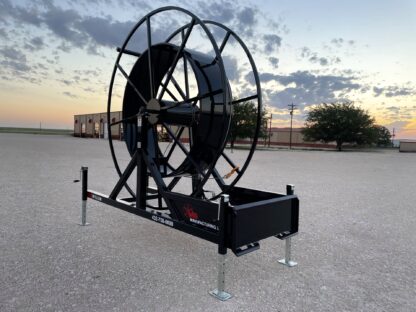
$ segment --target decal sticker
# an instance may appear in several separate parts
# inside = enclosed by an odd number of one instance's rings
[[[92,194],[91,197],[93,199],[101,202],[102,201],[102,197],[95,194]]]
[[[186,217],[190,219],[199,219],[199,217],[197,213],[194,210],[191,204],[186,204],[183,206],[185,218]]]
[[[165,218],[154,215],[152,216],[152,220],[169,226],[172,227],[174,226],[173,222],[171,220],[165,219]]]

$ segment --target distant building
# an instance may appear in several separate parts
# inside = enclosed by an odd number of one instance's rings
[[[305,141],[301,132],[303,128],[292,128],[292,135],[290,135],[290,128],[285,128],[273,127],[267,130],[267,138],[259,138],[258,142],[258,146],[290,146],[290,136],[292,147],[331,148],[335,148],[335,143],[311,142]],[[74,115],[74,136],[78,137],[95,138],[108,138],[107,113],[96,113],[94,114]],[[111,132],[113,139],[123,139],[123,128],[122,123],[112,126]],[[110,122],[112,123],[122,120],[122,111],[111,112]],[[180,139],[185,143],[189,140],[187,131],[184,131]],[[250,140],[244,139],[237,139],[236,144],[250,144]]]
[[[78,137],[99,138],[103,138],[108,139],[107,113],[93,113],[95,114],[74,115],[74,136]],[[123,133],[122,123],[112,126],[111,131],[113,139],[122,139]],[[110,123],[116,122],[122,119],[122,112],[118,111],[119,112],[112,112],[110,118]]]
[[[400,140],[400,144],[399,151],[402,152],[416,152],[416,140]]]

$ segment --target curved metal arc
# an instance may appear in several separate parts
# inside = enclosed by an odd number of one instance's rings
[[[237,175],[235,179],[228,185],[227,184],[226,190],[228,190],[234,186],[239,180],[242,176],[247,168],[251,160],[257,145],[261,124],[262,100],[261,88],[260,81],[258,74],[257,68],[250,52],[245,44],[237,34],[229,28],[220,23],[213,21],[207,20],[203,20],[203,23],[207,24],[211,24],[224,29],[227,33],[223,40],[222,49],[224,49],[226,44],[231,36],[240,44],[249,60],[255,80],[257,92],[256,96],[258,101],[257,118],[257,123],[251,148],[244,164],[239,170],[240,171]]]

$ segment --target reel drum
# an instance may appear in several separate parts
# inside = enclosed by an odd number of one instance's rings
[[[202,21],[191,13],[183,9],[174,7],[166,7],[154,11],[145,16],[132,30],[119,50],[110,85],[107,111],[111,152],[116,170],[121,178],[122,174],[112,141],[111,126],[123,122],[124,138],[129,153],[132,158],[139,143],[151,156],[158,167],[161,179],[172,178],[176,181],[170,184],[169,191],[179,183],[182,177],[192,177],[192,190],[187,194],[196,197],[205,197],[204,186],[210,178],[215,181],[219,189],[215,195],[208,198],[216,198],[222,193],[231,189],[242,176],[248,165],[256,147],[261,121],[261,93],[257,70],[251,55],[243,42],[233,31],[221,24],[210,21]],[[257,109],[257,119],[254,135],[250,140],[251,145],[244,162],[237,163],[224,150],[229,136],[233,107],[245,101],[254,101]],[[232,97],[232,83],[228,80],[221,55],[231,38],[237,43],[247,56],[256,85],[252,95],[241,98]],[[189,17],[191,21],[168,35],[163,43],[152,44],[152,18],[166,11],[178,11]],[[116,72],[121,72],[126,80],[122,106],[122,120],[111,123],[110,118],[112,107],[112,91]],[[204,39],[209,41],[211,53],[196,51],[194,47],[188,47],[188,41],[196,26],[205,34]],[[144,51],[133,51],[126,49],[132,37],[138,33],[146,35],[141,40],[146,43]],[[125,54],[138,57],[129,73],[121,66],[120,60]],[[171,145],[163,151],[158,133],[162,130],[168,134]],[[230,179],[224,180],[227,175],[221,174],[216,166],[219,158],[227,164]],[[177,148],[185,155],[180,164],[175,165],[170,161]],[[211,32],[211,28],[217,28],[224,32],[224,37],[219,45]],[[179,74],[185,76],[180,84],[178,77],[178,62],[183,64]],[[195,82],[193,88],[197,95],[190,96],[192,86],[190,81],[193,77]],[[134,198],[136,193],[126,184],[126,188]],[[184,144],[184,135],[187,131],[188,137],[188,145]],[[140,32],[141,27],[147,30]]]

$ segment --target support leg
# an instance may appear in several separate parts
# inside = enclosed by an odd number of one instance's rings
[[[285,239],[285,258],[278,261],[280,263],[289,267],[292,267],[297,265],[297,262],[291,260],[291,237],[289,237]]]
[[[232,297],[232,295],[224,290],[225,288],[225,272],[226,258],[226,254],[218,254],[218,271],[217,288],[211,291],[210,292],[211,295],[218,299],[222,301],[226,301]]]
[[[220,199],[218,210],[220,234],[219,232],[220,238],[218,246],[218,269],[217,288],[209,292],[213,296],[221,301],[225,301],[231,298],[232,296],[231,294],[225,291],[225,271],[227,248],[227,228],[226,230],[227,221],[226,219],[228,214],[227,210],[229,199],[229,195],[222,195]]]
[[[291,236],[285,238],[285,258],[278,261],[280,263],[289,267],[292,267],[297,265],[297,262],[291,260]],[[293,195],[294,193],[294,185],[290,184],[286,185],[286,191],[287,195]]]
[[[87,195],[88,175],[88,167],[81,167],[81,172],[82,192],[82,196],[81,215],[81,223],[78,225],[85,226],[90,224],[86,222],[86,217],[87,199]]]

